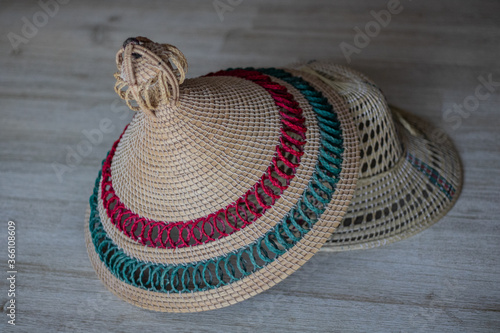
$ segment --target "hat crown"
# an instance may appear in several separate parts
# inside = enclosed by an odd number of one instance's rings
[[[360,178],[366,178],[374,176],[389,170],[402,158],[404,150],[393,119],[384,95],[374,82],[364,75],[344,66],[323,62],[312,62],[301,68],[308,71],[312,70],[318,75],[328,82],[346,101],[357,126],[360,143]]]
[[[282,133],[282,117],[275,98],[262,86],[251,80],[227,74],[185,79],[186,60],[178,49],[168,44],[158,44],[144,38],[138,37],[127,40],[117,54],[117,91],[133,110],[139,111],[132,120],[120,141],[111,162],[111,178],[117,195],[129,210],[150,219],[160,221],[187,221],[211,214],[233,203],[256,185],[275,160]],[[166,80],[173,75],[176,80]]]
[[[158,112],[153,117],[141,112],[135,115],[119,144],[112,164],[112,177],[117,194],[128,207],[141,215],[152,219],[173,221],[190,220],[216,211],[234,201],[257,182],[273,159],[280,134],[280,122],[272,98],[266,96],[259,86],[242,79],[231,77],[202,77],[185,81],[177,107]],[[260,112],[255,112],[257,107],[250,102],[258,98]]]

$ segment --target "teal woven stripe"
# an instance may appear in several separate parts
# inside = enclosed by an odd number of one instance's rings
[[[320,92],[315,90],[304,80],[279,69],[258,69],[262,73],[280,78],[297,88],[306,98],[316,112],[330,112],[330,117],[322,121],[323,117],[319,117],[321,141],[320,152],[314,172],[300,200],[274,228],[254,242],[232,253],[205,261],[179,265],[158,264],[140,261],[127,255],[113,243],[104,230],[97,208],[98,191],[101,173],[96,180],[94,192],[90,198],[91,211],[89,225],[95,250],[112,274],[125,283],[146,290],[162,292],[187,292],[208,290],[235,282],[260,269],[280,256],[302,239],[318,220],[330,201],[335,190],[342,163],[342,134],[333,108]],[[332,145],[332,135],[336,140],[340,140],[340,144]],[[333,121],[336,126],[328,126]]]

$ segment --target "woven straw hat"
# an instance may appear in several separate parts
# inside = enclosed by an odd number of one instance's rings
[[[368,248],[386,244],[412,236],[435,223],[451,209],[459,196],[462,186],[462,170],[459,156],[451,140],[443,132],[417,117],[387,104],[384,96],[379,88],[366,76],[345,67],[325,62],[312,62],[295,66],[305,72],[315,75],[335,89],[345,100],[356,123],[360,142],[360,168],[356,191],[343,221],[322,249],[326,251],[337,251]]]
[[[96,180],[87,215],[85,233],[89,257],[98,276],[109,289],[123,299],[138,306],[158,311],[185,312],[203,311],[228,306],[264,291],[293,273],[319,250],[342,220],[355,190],[359,169],[359,142],[355,123],[343,98],[318,76],[290,69],[233,69],[186,80],[187,63],[182,53],[171,45],[154,43],[145,37],[129,38],[117,54],[116,91],[136,113],[106,157]]]

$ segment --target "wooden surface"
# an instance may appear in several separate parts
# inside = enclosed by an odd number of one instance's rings
[[[499,86],[474,111],[466,113],[446,112],[454,105],[473,100],[479,75],[499,83],[500,25],[498,1],[401,1],[402,9],[360,52],[352,55],[351,66],[366,73],[384,90],[390,102],[419,115],[443,128],[455,141],[463,160],[466,178],[463,192],[455,207],[442,221],[415,237],[382,248],[344,253],[318,253],[312,261],[281,283],[266,292],[229,308],[198,314],[170,314],[149,312],[125,303],[107,291],[94,274],[84,248],[83,215],[101,160],[131,117],[113,91],[114,53],[127,37],[141,35],[178,46],[189,60],[189,78],[232,66],[277,66],[299,60],[328,58],[347,64],[339,46],[343,42],[354,45],[355,28],[374,20],[369,11],[387,9],[387,1],[244,1],[219,16],[211,1],[161,1],[151,2],[69,1],[17,51],[13,51],[7,36],[10,31],[21,36],[24,16],[30,21],[41,9],[37,2],[2,1],[0,5],[0,204],[0,302],[7,303],[7,220],[16,221],[17,234],[16,327],[8,326],[5,312],[0,317],[0,332],[135,332],[139,331],[192,332],[494,332],[500,331],[500,147]],[[113,128],[71,169],[58,178],[52,163],[65,164],[69,148],[76,149],[86,138],[82,131],[98,129],[102,119],[110,119]]]

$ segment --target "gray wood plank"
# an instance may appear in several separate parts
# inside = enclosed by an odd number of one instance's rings
[[[350,65],[372,77],[384,91],[390,101],[439,125],[453,138],[462,157],[465,170],[465,184],[462,195],[453,210],[437,224],[413,238],[378,249],[333,254],[321,253],[286,280],[262,294],[228,308],[197,314],[154,313],[127,304],[108,292],[95,275],[87,257],[83,236],[83,216],[101,160],[131,117],[113,91],[114,54],[124,39],[138,34],[177,45],[188,57],[190,77],[233,66],[277,66],[300,60],[327,58],[347,63],[338,45],[343,42],[353,43],[354,27],[362,27],[373,18],[369,11],[386,9],[387,1],[313,1],[243,1],[220,20],[211,1],[152,1],[147,3],[108,1],[68,2],[18,51],[14,53],[6,36],[10,32],[21,33],[23,16],[31,19],[40,9],[36,2],[2,1],[0,13],[0,154],[0,271],[0,304],[7,302],[6,257],[6,221],[16,221],[18,259],[16,328],[9,326],[5,312],[0,318],[0,332],[126,332],[158,330],[188,332],[366,332],[496,332],[500,330],[500,192],[500,119],[497,115],[500,102],[500,87],[456,128],[442,113],[473,94],[480,76],[492,75],[494,81],[499,81],[500,27],[498,1],[400,1],[403,8],[359,54],[354,54]],[[104,117],[112,122],[115,130],[106,134],[76,166],[59,180],[52,167],[52,162],[65,163],[68,147],[74,148],[86,138],[81,131],[97,128]]]

